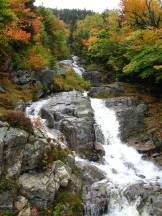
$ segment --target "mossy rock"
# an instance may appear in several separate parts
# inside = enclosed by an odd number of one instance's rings
[[[3,176],[0,178],[0,193],[4,192],[5,191],[11,191],[15,193],[19,190],[19,186],[16,179],[14,178],[7,178]]]
[[[53,215],[55,216],[64,215],[79,216],[83,216],[83,205],[82,201],[81,194],[73,193],[71,192],[61,191],[57,194],[55,203],[57,203],[54,209]]]
[[[68,149],[62,149],[61,147],[57,146],[53,146],[49,149],[46,149],[46,152],[45,150],[42,156],[40,167],[44,170],[46,170],[51,164],[52,166],[53,161],[55,161],[59,160],[63,162],[64,163],[68,162],[67,161],[68,156],[70,152]]]

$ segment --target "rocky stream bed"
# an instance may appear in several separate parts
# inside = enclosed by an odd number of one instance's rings
[[[156,153],[157,148],[151,136],[144,139],[139,139],[146,134],[144,120],[144,115],[148,108],[144,103],[140,103],[137,98],[128,97],[121,95],[123,91],[121,83],[113,83],[113,84],[94,87],[88,92],[81,92],[75,91],[58,93],[33,103],[26,107],[26,114],[32,121],[34,128],[34,132],[32,135],[23,130],[15,128],[9,126],[7,122],[0,122],[0,173],[4,179],[4,185],[1,181],[0,188],[0,212],[8,210],[8,215],[31,216],[36,215],[36,209],[44,210],[51,209],[54,211],[53,215],[96,216],[162,216],[162,168],[157,164],[155,165],[149,158],[150,151]],[[79,75],[87,76],[85,70],[77,65],[77,59],[75,56],[72,61],[70,60],[62,62],[62,64],[67,64],[74,68],[75,72]],[[59,194],[66,194],[70,197],[72,196],[75,201],[79,199],[75,208],[67,202],[61,202],[63,198]],[[111,94],[111,98],[103,99],[96,98],[97,94],[105,92]],[[48,215],[47,212],[41,215]]]

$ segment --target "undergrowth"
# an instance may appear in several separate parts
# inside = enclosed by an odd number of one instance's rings
[[[56,90],[61,91],[79,90],[88,90],[90,87],[90,82],[85,80],[81,77],[76,74],[75,73],[71,68],[66,67],[66,72],[65,76],[58,75],[55,79],[54,82],[54,84],[56,88]]]

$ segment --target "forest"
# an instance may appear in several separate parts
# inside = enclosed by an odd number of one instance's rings
[[[87,16],[83,21],[78,21],[76,30],[74,33],[74,48],[77,54],[86,57],[87,61],[93,64],[97,63],[105,69],[114,73],[114,78],[117,80],[127,80],[133,82],[139,82],[147,84],[151,86],[160,86],[162,81],[162,11],[160,1],[154,0],[150,1],[144,0],[143,1],[139,0],[134,1],[132,0],[121,0],[121,10],[106,11],[101,14],[96,14],[92,16]]]
[[[105,9],[102,13],[84,9],[67,9],[47,8],[42,5],[36,6],[36,0],[0,0],[0,216],[115,216],[162,216],[162,4],[161,0],[121,0],[118,9]],[[115,0],[107,0],[106,8],[111,4]],[[69,5],[75,3],[69,0]]]
[[[53,14],[52,10],[43,8],[44,7],[37,8],[33,6],[34,0],[1,0],[0,3],[0,59],[2,63],[7,59],[11,59],[17,68],[25,69],[38,70],[45,67],[51,67],[56,64],[56,59],[66,58],[70,54],[67,46],[68,29],[65,28],[63,21],[59,19]]]
[[[119,10],[105,11],[101,14],[90,11],[82,10],[71,10],[67,9],[61,10],[53,9],[47,9],[43,7],[34,7],[34,0],[0,0],[0,60],[2,64],[8,59],[12,60],[15,68],[38,70],[45,67],[51,67],[55,65],[57,60],[68,58],[72,52],[81,57],[84,57],[86,61],[94,67],[99,64],[106,71],[111,71],[115,80],[125,80],[144,83],[157,86],[159,87],[162,80],[162,29],[162,13],[160,0],[139,0],[135,1],[131,0],[121,0]]]

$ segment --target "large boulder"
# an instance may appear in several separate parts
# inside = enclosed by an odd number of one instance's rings
[[[102,215],[107,212],[108,208],[109,201],[109,197],[107,189],[107,184],[105,183],[96,183],[98,184],[94,184],[91,186],[85,187],[83,191],[84,210],[84,215],[89,216],[98,216]]]
[[[95,182],[100,181],[106,178],[106,177],[103,172],[103,171],[100,170],[100,169],[93,165],[89,164],[90,165],[86,165],[82,167],[81,166],[82,173],[82,177],[85,183],[86,182],[87,184],[91,184]]]
[[[60,69],[51,69],[45,68],[40,71],[38,72],[39,71],[22,70],[18,70],[12,71],[12,78],[14,82],[18,85],[19,85],[20,88],[24,88],[25,87],[29,84],[35,84],[37,87],[37,91],[43,91],[41,92],[37,92],[42,95],[41,96],[53,90],[53,85],[55,76],[58,74],[63,74],[64,72],[64,70]]]
[[[88,94],[91,97],[102,97],[100,98],[109,97],[113,97],[120,96],[123,92],[122,85],[121,87],[120,83],[116,83],[118,82],[108,85],[97,87],[92,87],[90,90]]]
[[[144,117],[143,113],[136,111],[138,110],[134,107],[127,107],[129,108],[122,109],[118,111],[117,112],[117,116],[119,120],[120,128],[120,134],[123,141],[127,140],[130,136],[135,135],[140,132],[144,129]]]
[[[135,148],[138,152],[146,156],[149,156],[154,153],[158,150],[155,145],[153,141],[151,139],[149,134],[145,133],[141,133],[140,135],[139,133],[137,137],[135,134],[135,137],[130,137],[130,139],[128,138],[127,142],[129,146],[131,146]]]
[[[1,174],[4,170],[6,172],[8,176],[13,176],[18,175],[20,174],[22,158],[23,158],[23,151],[27,142],[28,136],[28,134],[24,131],[19,129],[13,128],[9,128],[4,127],[0,128],[0,160],[1,164],[0,171]]]
[[[49,149],[50,147],[47,142],[44,141],[40,139],[37,139],[33,138],[33,141],[29,143],[26,144],[24,148],[23,156],[22,161],[21,172],[28,172],[34,170],[39,170],[41,168],[41,164],[42,156],[48,147]]]
[[[28,134],[28,133],[22,130],[14,128],[0,127],[0,175],[5,172],[5,174],[9,177],[18,177],[21,173],[28,172],[41,169],[41,166],[42,156],[47,149],[50,149],[52,144],[47,141],[46,139],[41,139]],[[54,143],[53,143],[54,146],[56,144]]]
[[[94,127],[94,123],[93,112],[89,99],[83,96],[80,92],[73,91],[71,92],[66,92],[57,94],[50,99],[46,105],[42,107],[41,114],[42,112],[42,117],[47,119],[47,125],[53,126],[53,128],[61,131],[64,135],[66,139],[67,143],[70,148],[75,150],[77,152],[84,152],[84,150],[89,150],[92,152],[94,149],[95,136]]]
[[[134,184],[136,185],[131,185],[126,188],[123,193],[123,196],[126,197],[129,202],[130,203],[136,200],[137,200],[138,197],[143,196],[144,196],[145,190],[143,186],[143,184]]]
[[[115,111],[119,122],[120,130],[120,135],[122,140],[125,141],[131,136],[132,136],[140,132],[144,129],[144,109],[139,109],[139,107],[138,102],[136,98],[124,97],[120,97],[118,98],[106,99],[106,106],[109,108],[113,108]]]
[[[162,214],[162,190],[157,187],[149,187],[147,188],[142,185],[144,184],[136,184],[130,186],[124,190],[123,194],[129,202],[130,203],[134,202],[138,199],[137,208],[140,215],[146,210],[147,210],[147,215],[157,216],[161,216]]]
[[[56,193],[60,187],[66,187],[68,184],[70,180],[70,176],[71,172],[70,168],[66,166],[63,162],[59,161],[55,161],[53,164],[52,168],[42,173],[24,173],[24,174],[20,176],[19,181],[21,193],[25,195],[28,199],[30,199],[32,206],[38,208],[42,209],[46,209],[53,206],[54,200]]]
[[[136,107],[138,104],[137,98],[127,97],[118,97],[116,98],[111,98],[106,100],[105,103],[108,108],[114,108],[116,110],[123,109],[129,107]]]
[[[42,70],[38,73],[36,75],[37,79],[42,83],[45,85],[47,85],[49,87],[48,85],[53,84],[54,80],[54,78],[57,74],[57,71],[56,70],[44,69]]]

